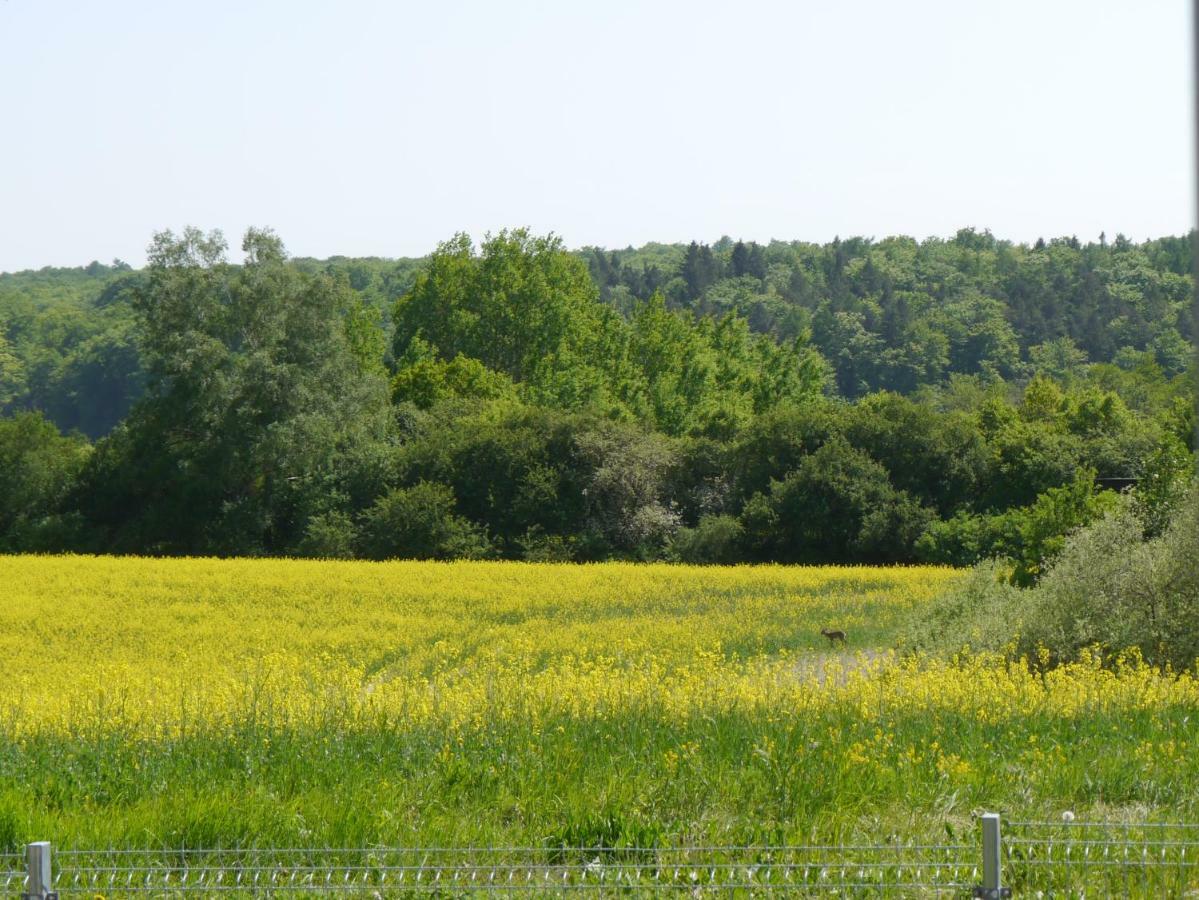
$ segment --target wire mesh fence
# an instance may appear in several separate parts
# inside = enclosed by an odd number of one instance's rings
[[[1035,821],[1004,821],[1003,868],[1005,881],[1019,894],[1052,891],[1064,896],[1199,897],[1199,824],[1153,823],[1124,823],[1062,820],[1057,822]]]
[[[94,851],[56,850],[49,891],[65,896],[289,895],[408,896],[418,894],[453,896],[512,893],[534,896],[581,892],[604,895],[743,893],[749,895],[784,892],[848,896],[962,896],[978,878],[977,848],[970,845],[889,844],[734,847],[639,848],[420,848],[179,850],[154,852],[134,850]],[[21,872],[9,871],[8,892],[24,892],[27,880]]]
[[[540,896],[571,894],[642,896],[662,894],[760,896],[778,894],[847,897],[1199,897],[1199,824],[1006,821],[990,813],[982,817],[977,840],[961,843],[820,844],[777,846],[568,847],[121,849],[53,849],[44,843],[28,845],[26,854],[0,854],[0,890],[5,895],[50,900],[57,897],[145,897],[334,896],[395,897],[422,895],[464,897],[501,893]]]
[[[16,853],[0,853],[0,888],[7,897],[19,892],[24,886],[27,873],[24,855]]]

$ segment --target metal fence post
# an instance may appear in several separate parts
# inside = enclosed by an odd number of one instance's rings
[[[22,900],[58,900],[58,894],[51,889],[53,885],[51,866],[51,842],[42,841],[30,843],[26,847],[27,877],[26,889],[21,896]]]
[[[975,887],[973,896],[985,900],[1001,900],[1012,897],[1010,888],[1002,886],[1002,852],[1000,818],[999,813],[986,813],[981,816],[983,871],[983,883]]]

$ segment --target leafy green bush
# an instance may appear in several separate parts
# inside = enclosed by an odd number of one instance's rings
[[[1163,535],[1147,540],[1132,499],[1124,500],[1098,520],[1066,537],[1062,551],[1036,586],[1025,590],[1010,585],[1001,562],[981,563],[969,577],[918,618],[902,643],[908,648],[951,653],[964,649],[1009,651],[1049,666],[1078,659],[1090,647],[1111,654],[1134,650],[1151,663],[1181,670],[1193,667],[1199,659],[1199,487],[1199,482],[1193,482],[1189,496],[1182,502]]]
[[[353,548],[357,533],[349,516],[341,512],[334,511],[315,515],[310,519],[302,539],[295,550],[300,556],[329,559],[345,559],[354,557]]]
[[[990,558],[1006,558],[1013,562],[1010,578],[1016,585],[1029,586],[1036,581],[1047,565],[1064,547],[1067,534],[1112,510],[1121,503],[1117,494],[1096,489],[1094,470],[1081,470],[1070,484],[1047,490],[1031,505],[992,515],[958,514],[948,520],[933,523],[916,543],[917,554],[923,561],[966,566]]]
[[[578,474],[584,483],[586,527],[580,542],[581,554],[594,554],[613,555],[642,560],[659,558],[679,525],[678,515],[665,498],[667,478],[675,461],[675,444],[665,436],[620,423],[597,423],[576,432],[574,440]]]
[[[402,558],[427,559],[480,558],[490,555],[491,548],[487,537],[478,526],[456,513],[453,491],[445,485],[423,481],[412,487],[393,490],[377,501],[363,516],[359,546],[361,556],[377,559]]]
[[[1046,576],[1034,596],[1019,644],[1022,651],[1032,654],[1047,649],[1053,662],[1075,659],[1082,649],[1096,644],[1111,652],[1135,648],[1150,662],[1182,669],[1192,667],[1199,658],[1199,517],[1199,488],[1193,488],[1162,537],[1143,542],[1141,524],[1129,506],[1074,535],[1067,550]]]
[[[0,419],[0,551],[55,549],[54,535],[61,535],[66,546],[75,546],[66,539],[70,532],[55,514],[71,488],[90,452],[89,444],[77,437],[63,437],[53,424],[37,413],[23,413],[9,419]]]
[[[1137,513],[1149,536],[1157,536],[1165,531],[1171,518],[1184,503],[1195,467],[1195,459],[1183,442],[1167,434],[1160,445],[1144,462],[1134,494]]]
[[[733,564],[740,560],[744,528],[736,518],[728,515],[705,515],[695,528],[681,528],[676,534],[670,547],[670,556],[681,562],[696,564]]]
[[[914,543],[933,518],[933,512],[921,506],[905,492],[894,488],[884,467],[837,435],[801,460],[797,468],[780,481],[771,481],[768,494],[757,494],[748,501],[742,515],[747,544],[758,559],[781,562],[894,562],[910,557]]]
[[[440,402],[452,399],[471,399],[490,400],[515,397],[516,389],[512,381],[504,374],[487,369],[480,361],[459,354],[448,362],[431,358],[421,359],[400,369],[391,382],[392,403],[410,402],[421,409],[428,409]]]
[[[903,649],[950,655],[964,650],[993,651],[1013,645],[1019,632],[1030,592],[1014,586],[1011,581],[1011,564],[1005,561],[990,559],[977,564],[963,580],[931,606],[925,609],[901,636],[900,645]]]

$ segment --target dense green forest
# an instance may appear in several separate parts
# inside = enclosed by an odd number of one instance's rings
[[[121,263],[0,275],[0,548],[10,550],[449,558],[463,556],[540,559],[663,558],[702,562],[970,562],[996,554],[1013,559],[1016,580],[1032,581],[1067,533],[1113,507],[1117,488],[1136,482],[1135,503],[1150,534],[1164,525],[1194,471],[1195,384],[1191,237],[1012,243],[968,229],[949,239],[836,240],[828,244],[732,242],[568,252],[558,239],[515,230],[475,243],[460,234],[423,259],[290,259],[272,232],[249,231],[236,264],[219,234],[156,235],[143,271]]]

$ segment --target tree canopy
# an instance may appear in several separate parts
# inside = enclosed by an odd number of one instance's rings
[[[998,554],[1013,559],[1015,578],[1034,581],[1071,531],[1111,510],[1112,485],[1137,484],[1135,507],[1147,534],[1164,532],[1193,471],[1195,422],[1190,243],[1185,238],[1087,243],[1068,237],[1019,246],[967,228],[950,240],[848,238],[824,244],[733,241],[569,251],[558,237],[514,229],[475,241],[459,233],[423,260],[291,259],[273,232],[251,229],[233,263],[221,234],[191,230],[155,235],[145,270],[119,264],[0,275],[0,547],[177,553],[746,561],[947,561],[959,564]]]

